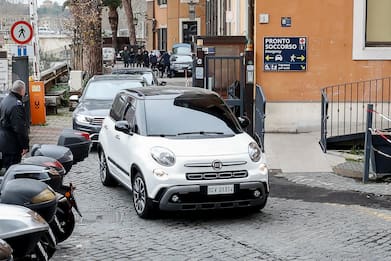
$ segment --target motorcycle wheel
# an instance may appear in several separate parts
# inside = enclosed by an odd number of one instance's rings
[[[65,204],[58,204],[54,220],[49,224],[56,238],[58,244],[59,243],[65,241],[72,233],[74,229],[75,225],[75,218],[73,212],[69,208],[68,203],[63,203]]]
[[[46,232],[42,237],[35,248],[34,254],[35,252],[35,260],[38,261],[45,261],[50,259],[54,254],[56,250],[56,245],[51,238],[49,232]]]

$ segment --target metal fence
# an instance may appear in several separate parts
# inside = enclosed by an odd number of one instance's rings
[[[346,83],[327,87],[321,90],[321,136],[320,143],[324,152],[330,148],[346,148],[350,146],[359,145],[363,146],[364,142],[366,115],[366,104],[372,103],[375,111],[381,114],[390,115],[391,111],[391,77],[384,78],[350,83]],[[391,125],[389,121],[387,121],[380,117],[375,116],[373,120],[373,127],[380,129],[390,129]]]
[[[244,73],[244,56],[206,56],[205,65],[206,77],[207,75],[205,88],[215,91],[226,100],[227,104],[230,106],[237,116],[244,116],[244,88],[245,84]]]

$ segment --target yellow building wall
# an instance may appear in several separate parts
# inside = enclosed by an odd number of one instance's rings
[[[255,5],[255,30],[254,34],[256,69],[256,83],[262,86],[268,102],[284,101],[289,102],[298,102],[320,101],[320,90],[324,87],[336,84],[386,77],[390,76],[391,70],[391,61],[356,61],[352,59],[353,23],[353,0],[272,0],[256,0]],[[265,37],[307,37],[307,70],[302,72],[263,72],[263,41]],[[289,17],[293,20],[291,27],[281,27],[281,17]],[[269,14],[269,24],[259,24],[259,17],[260,13]]]

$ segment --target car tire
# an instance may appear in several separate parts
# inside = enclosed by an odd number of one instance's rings
[[[261,210],[266,206],[267,200],[268,197],[266,195],[265,198],[261,205],[257,205],[257,206],[250,207],[251,211],[255,212],[259,212]]]
[[[104,151],[103,150],[100,154],[99,159],[99,167],[100,179],[103,185],[106,186],[113,187],[111,186],[116,186],[117,184],[116,180],[113,177],[109,170],[106,158]]]
[[[142,218],[147,219],[153,218],[155,213],[153,204],[151,199],[148,198],[148,195],[145,181],[142,175],[138,172],[134,177],[132,181],[132,192],[133,202],[134,208],[138,216]]]

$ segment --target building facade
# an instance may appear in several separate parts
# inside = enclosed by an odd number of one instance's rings
[[[158,0],[153,1],[154,5],[153,13],[154,25],[153,31],[154,49],[165,50],[170,50],[175,43],[181,43],[192,42],[192,36],[205,34],[205,24],[206,19],[205,12],[205,6],[206,0]]]
[[[267,117],[266,126],[266,131],[319,131],[321,110],[321,88],[343,83],[350,83],[386,77],[390,77],[391,67],[391,32],[387,20],[391,6],[391,2],[386,0],[331,0],[327,1],[319,0],[256,0],[255,5],[255,51],[256,83],[263,88],[268,104],[266,110]]]

